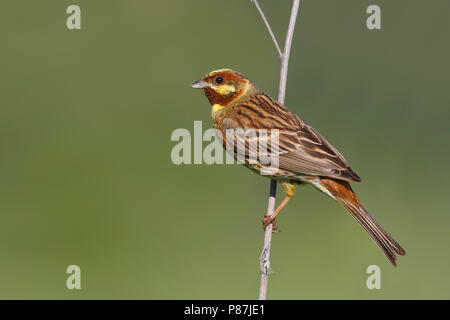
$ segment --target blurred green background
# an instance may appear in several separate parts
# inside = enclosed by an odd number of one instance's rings
[[[259,258],[263,242],[261,219],[266,210],[269,181],[242,167],[226,165],[174,165],[171,161],[171,132],[177,128],[193,129],[193,120],[202,120],[204,129],[210,127],[210,107],[201,92],[190,89],[190,84],[211,70],[227,67],[243,72],[265,92],[277,97],[280,60],[258,13],[250,1],[52,0],[2,0],[0,6],[0,149],[0,298],[57,299],[256,299],[259,285]],[[367,235],[339,205],[310,187],[301,188],[277,221],[282,232],[273,237],[268,299],[450,299],[449,156],[450,87],[449,1],[331,1],[304,0],[301,4],[291,53],[286,105],[320,132],[341,151],[364,182],[353,185],[362,202],[408,252],[394,269]],[[283,45],[292,1],[259,0],[279,40]],[[366,9],[371,3],[381,6],[382,30],[372,32],[366,28]],[[81,6],[82,29],[70,31],[66,28],[66,9],[71,3]],[[67,290],[65,268],[73,263],[81,267],[82,290]],[[374,263],[382,269],[382,290],[366,289],[366,268]]]

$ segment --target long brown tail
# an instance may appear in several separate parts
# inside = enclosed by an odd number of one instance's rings
[[[321,185],[327,189],[344,207],[357,221],[368,233],[391,263],[392,265],[396,266],[396,254],[401,255],[405,255],[405,250],[387,233],[361,204],[351,188],[349,182],[338,180],[325,178],[321,178],[320,181]]]

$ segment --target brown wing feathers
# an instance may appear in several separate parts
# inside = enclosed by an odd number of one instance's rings
[[[277,129],[279,132],[279,147],[282,152],[279,156],[279,167],[284,170],[300,174],[324,176],[358,182],[362,180],[359,177],[350,167],[342,155],[324,138],[310,126],[303,121],[296,115],[291,112],[283,105],[278,103],[262,92],[259,92],[248,99],[238,103],[230,108],[224,115],[227,117],[227,121],[233,120],[233,126],[237,128],[269,129]]]

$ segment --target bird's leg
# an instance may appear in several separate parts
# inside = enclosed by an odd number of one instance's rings
[[[288,195],[285,198],[273,213],[272,215],[266,214],[264,215],[264,219],[262,220],[263,226],[264,231],[265,229],[268,225],[272,223],[273,225],[272,230],[273,232],[277,232],[277,226],[275,220],[276,217],[281,210],[287,203],[287,202],[293,197]]]
[[[264,218],[262,221],[264,230],[268,225],[272,223],[273,224],[272,231],[276,233],[278,228],[275,221],[276,217],[282,209],[293,196],[295,192],[295,186],[289,183],[283,182],[281,184],[287,195],[277,208],[273,213],[272,215],[266,214],[265,213]]]
[[[272,224],[272,233],[279,232],[278,227],[274,218],[272,220],[271,215],[270,215],[266,213],[264,216],[264,218],[262,220],[263,230],[265,230],[268,225]]]

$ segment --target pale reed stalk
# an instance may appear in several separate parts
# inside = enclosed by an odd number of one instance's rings
[[[278,100],[280,103],[284,104],[286,89],[288,66],[291,45],[300,2],[300,0],[293,0],[293,5],[291,10],[291,14],[283,53],[281,50],[269,23],[264,14],[257,0],[252,0],[261,16],[267,28],[281,59],[281,66],[279,87]],[[273,224],[271,224],[265,228],[264,245],[260,260],[260,269],[261,275],[259,295],[259,300],[265,300],[267,295],[268,276],[270,271],[270,250]],[[277,181],[271,179],[267,214],[271,215],[273,214],[275,206]]]

